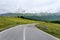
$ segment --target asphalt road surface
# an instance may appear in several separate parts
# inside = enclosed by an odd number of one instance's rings
[[[58,40],[58,39],[44,32],[40,30],[35,27],[35,24],[28,24],[26,25],[21,25],[14,27],[11,28],[4,31],[0,32],[0,40]]]

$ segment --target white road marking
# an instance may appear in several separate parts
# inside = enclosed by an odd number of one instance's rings
[[[25,34],[26,28],[24,26],[23,35],[23,40],[25,40]]]

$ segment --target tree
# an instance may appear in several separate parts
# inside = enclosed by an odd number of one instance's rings
[[[21,18],[24,18],[22,15]]]
[[[20,18],[20,16],[16,16],[19,18]]]

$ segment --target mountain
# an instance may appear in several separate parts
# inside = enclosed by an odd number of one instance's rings
[[[8,16],[13,17],[22,15],[22,13],[3,13],[5,14],[0,14],[0,16]]]
[[[25,18],[38,20],[45,21],[60,21],[60,13],[33,13],[35,14],[31,13],[24,13],[26,14],[19,13],[6,13],[4,14],[0,14],[0,16],[8,16],[12,17],[23,16]]]
[[[45,21],[60,21],[60,13],[53,13],[55,14],[51,13],[34,13],[36,14],[31,14],[27,15],[27,13],[24,17],[32,19],[40,20]]]

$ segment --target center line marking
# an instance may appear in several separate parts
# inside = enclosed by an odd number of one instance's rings
[[[26,28],[24,26],[23,35],[23,40],[25,40],[25,34]]]

